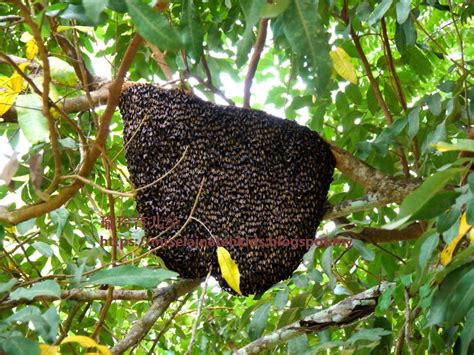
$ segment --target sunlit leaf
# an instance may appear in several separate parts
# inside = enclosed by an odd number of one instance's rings
[[[34,144],[38,142],[47,141],[49,138],[49,129],[47,119],[42,112],[42,100],[35,94],[27,94],[18,96],[16,104],[17,108],[18,122],[23,133],[30,143]]]
[[[51,75],[54,81],[60,84],[67,86],[74,86],[77,81],[77,77],[73,67],[68,63],[60,58],[54,57],[48,57],[48,59],[50,66]]]
[[[338,47],[330,52],[329,54],[333,62],[334,68],[339,75],[343,78],[354,84],[357,84],[357,77],[354,65],[353,64],[349,55],[345,52],[343,48]]]
[[[226,249],[222,247],[217,247],[217,253],[218,261],[223,279],[224,279],[227,283],[234,291],[240,295],[242,294],[240,290],[240,272],[237,265],[232,258],[230,254]]]
[[[399,24],[403,24],[407,19],[410,13],[411,0],[397,0],[396,9],[397,17],[397,21]]]
[[[26,44],[26,58],[29,60],[33,60],[37,54],[39,50],[38,46],[34,38],[31,38]]]
[[[453,151],[467,151],[474,152],[474,140],[470,139],[460,139],[455,143],[453,144],[444,142],[440,142],[436,144],[432,144],[437,150],[442,152]]]
[[[381,19],[390,8],[393,2],[393,0],[382,0],[376,7],[373,12],[370,16],[368,20],[369,25],[373,25]]]
[[[139,33],[147,40],[164,50],[177,50],[183,46],[181,39],[175,27],[172,26],[167,19],[164,14],[139,1],[131,0],[126,0],[129,13]]]

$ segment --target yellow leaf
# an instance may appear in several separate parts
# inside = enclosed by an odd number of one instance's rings
[[[467,222],[466,214],[465,211],[461,217],[458,234],[443,250],[441,253],[440,260],[443,265],[447,265],[451,262],[453,253],[456,247],[462,238],[468,231],[471,227]],[[472,236],[472,231],[471,234]]]
[[[93,27],[87,26],[75,26],[63,25],[59,25],[58,27],[57,25],[56,31],[59,32],[71,29],[75,29],[82,32],[90,34],[93,34]]]
[[[19,93],[26,88],[26,83],[22,76],[17,72],[15,70],[11,77],[0,77],[0,116],[7,112],[11,107],[15,101]],[[19,65],[20,68],[23,72],[29,63],[26,62]]]
[[[59,348],[60,347],[51,345],[45,344],[39,344],[40,351],[40,355],[54,355],[58,354],[58,350]]]
[[[34,38],[31,38],[26,44],[26,58],[29,60],[33,60],[34,58],[37,54],[39,50],[36,42]]]
[[[8,227],[5,227],[5,229],[11,233],[16,233],[16,226],[12,226]]]
[[[110,350],[106,347],[102,345],[98,345],[94,340],[86,336],[69,336],[62,340],[61,344],[70,343],[74,342],[79,344],[83,347],[86,348],[95,347],[101,354],[105,355],[109,355],[111,354]]]
[[[333,62],[334,68],[339,75],[343,78],[349,81],[354,84],[357,84],[357,77],[355,69],[350,57],[343,49],[338,47],[334,50],[332,50],[329,54]]]
[[[457,245],[462,238],[464,236],[460,235],[459,235],[454,239],[445,247],[441,253],[440,259],[441,263],[445,266],[449,264],[450,263],[452,259],[452,255]]]
[[[472,228],[470,232],[469,238],[471,243],[473,243],[474,241],[474,228]]]
[[[242,295],[240,288],[240,273],[237,265],[232,258],[230,254],[226,249],[222,247],[217,247],[217,253],[218,261],[221,271],[222,276],[227,283],[234,291],[240,295]]]
[[[464,236],[471,227],[468,223],[467,225],[467,218],[466,213],[465,211],[461,217],[458,235]]]

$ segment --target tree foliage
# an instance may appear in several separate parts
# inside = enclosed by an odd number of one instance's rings
[[[13,0],[0,3],[0,139],[0,268],[0,351],[9,354],[32,354],[91,349],[104,353],[250,353],[259,351],[301,353],[350,350],[357,354],[474,353],[474,174],[472,170],[474,147],[474,110],[472,24],[473,7],[470,1],[371,0],[175,1],[107,0],[30,1]],[[325,224],[318,233],[325,247],[312,247],[291,279],[276,285],[259,297],[236,297],[223,292],[209,279],[198,288],[200,281],[180,280],[149,253],[139,225],[125,163],[121,119],[116,108],[125,75],[127,80],[152,82],[191,91],[214,102],[250,106],[308,125],[333,145],[338,167],[330,192]],[[110,63],[111,73],[104,73],[99,61]]]

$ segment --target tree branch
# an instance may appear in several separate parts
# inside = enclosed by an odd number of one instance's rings
[[[160,289],[156,297],[151,306],[142,318],[135,322],[130,330],[123,339],[118,342],[111,350],[113,354],[121,354],[139,342],[149,331],[157,320],[166,310],[171,303],[183,295],[193,291],[201,282],[201,280],[184,280],[170,286]]]
[[[395,286],[393,283],[383,283],[379,285],[356,295],[349,297],[342,301],[326,309],[313,314],[260,338],[238,350],[234,354],[238,355],[257,354],[274,347],[296,337],[309,332],[318,332],[333,326],[340,327],[346,326],[372,314],[377,304],[378,298],[385,289]]]
[[[351,24],[350,33],[354,43],[357,52],[363,64],[364,68],[377,101],[382,110],[388,124],[393,124],[393,118],[383,98],[382,94],[374,77],[371,70],[370,65],[361,45],[360,40]],[[408,165],[404,151],[401,147],[397,146],[396,148],[403,170],[405,176],[410,177]]]
[[[259,26],[256,41],[251,59],[250,60],[248,69],[245,81],[244,87],[243,108],[250,108],[250,104],[251,88],[252,84],[262,52],[264,48],[267,32],[269,18],[261,18]]]
[[[118,103],[123,82],[127,71],[143,39],[138,35],[135,36],[127,49],[116,77],[109,87],[109,93],[106,108],[100,119],[100,125],[98,129],[96,140],[88,151],[78,174],[86,178],[90,174],[98,157],[99,157],[102,151],[109,133],[109,127],[113,114]],[[56,209],[65,204],[84,184],[81,180],[76,180],[73,184],[65,188],[57,195],[45,202],[33,205],[28,205],[14,211],[0,211],[0,221],[12,224],[17,224],[35,217],[38,217]]]

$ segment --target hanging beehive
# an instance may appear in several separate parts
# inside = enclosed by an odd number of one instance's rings
[[[158,238],[156,245],[175,236],[171,242],[156,251],[168,268],[177,272],[184,278],[204,278],[210,270],[223,288],[232,292],[221,276],[216,254],[216,242],[222,242],[240,269],[240,289],[244,295],[263,292],[274,284],[291,276],[309,247],[324,212],[324,207],[335,164],[335,160],[328,144],[316,133],[294,122],[277,118],[258,110],[216,105],[177,90],[164,90],[148,84],[139,84],[122,91],[119,105],[124,124],[124,139],[128,168],[131,179],[138,191],[136,198],[138,212],[147,219],[155,218],[163,223],[149,223],[144,227],[147,238]],[[162,221],[175,221],[174,225]]]

